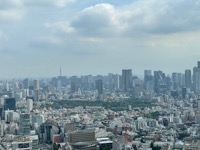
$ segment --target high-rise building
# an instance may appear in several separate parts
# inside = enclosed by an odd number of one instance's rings
[[[180,88],[181,82],[181,74],[179,73],[173,72],[172,75],[172,80],[173,90],[178,90]]]
[[[111,91],[113,91],[115,87],[114,82],[114,74],[110,73],[109,73],[107,77],[106,75],[106,82],[104,82],[104,87],[110,90]]]
[[[153,91],[153,80],[152,71],[150,70],[144,70],[144,89],[149,92],[152,91]]]
[[[197,67],[200,68],[200,61],[197,62]]]
[[[73,93],[77,92],[78,88],[77,84],[77,80],[78,80],[76,76],[73,76],[70,78],[71,82],[71,93]]]
[[[117,90],[120,88],[120,75],[116,74],[114,76],[114,89]]]
[[[35,102],[39,101],[39,90],[34,90],[34,100]]]
[[[33,100],[32,99],[28,99],[27,102],[27,108],[29,112],[33,110]]]
[[[48,144],[52,144],[53,140],[53,134],[54,134],[58,131],[60,131],[59,130],[58,126],[55,126],[53,122],[49,122],[47,121],[41,125],[40,126],[40,136],[42,137],[40,137],[43,141],[43,142]],[[57,133],[59,134],[61,133]]]
[[[16,99],[14,98],[5,98],[4,101],[4,110],[9,110],[7,109],[12,110],[16,110]]]
[[[39,81],[38,80],[34,80],[34,90],[39,90]]]
[[[98,92],[98,96],[99,96],[103,94],[103,80],[101,79],[97,80],[96,81],[96,88]]]
[[[40,126],[43,122],[44,124],[44,117],[41,113],[37,112],[34,113],[34,115],[33,113],[31,119],[33,120],[31,122],[34,129],[37,128],[38,124]]]
[[[3,137],[5,133],[5,129],[6,125],[4,120],[1,120],[0,123],[0,136]]]
[[[39,101],[39,87],[40,89],[39,85],[39,81],[38,80],[34,80],[34,101]]]
[[[125,70],[127,69],[123,69],[122,72],[122,89],[124,93],[129,93],[133,85],[132,76],[132,70],[130,69]]]
[[[29,135],[30,133],[30,114],[28,113],[20,113],[19,127],[19,131],[20,135]]]
[[[23,87],[24,89],[28,89],[29,87],[29,79],[27,78],[23,80]]]
[[[192,70],[188,69],[186,70],[185,71],[185,84],[186,88],[191,89],[192,83],[192,76],[191,71]]]
[[[200,68],[196,67],[194,67],[193,70],[193,85],[194,91],[196,94],[200,94]]]
[[[182,90],[182,98],[185,99],[186,97],[187,91],[186,87],[183,87]]]
[[[161,71],[154,71],[154,92],[158,94],[158,93],[162,93],[160,92],[165,90],[167,85],[165,83],[165,74]]]

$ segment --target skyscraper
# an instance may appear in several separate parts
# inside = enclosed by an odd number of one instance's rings
[[[78,88],[77,81],[77,79],[78,81],[77,76],[73,76],[70,78],[71,82],[71,93],[73,93],[77,92]]]
[[[34,90],[39,90],[39,81],[38,80],[34,80]]]
[[[197,67],[200,68],[200,61],[197,62]]]
[[[103,93],[103,80],[101,79],[97,80],[96,81],[96,88],[98,92],[98,96],[101,96]]]
[[[144,87],[146,91],[150,92],[152,90],[153,82],[152,84],[153,79],[152,72],[151,70],[144,70]]]
[[[162,91],[161,88],[165,88],[165,82],[164,84],[165,80],[165,74],[161,71],[154,71],[154,92],[158,94],[159,93]]]
[[[193,85],[194,91],[196,94],[200,94],[200,68],[196,67],[194,67],[193,70]]]
[[[28,89],[29,87],[29,79],[27,78],[23,80],[23,87],[24,89]]]
[[[129,93],[131,88],[132,88],[133,83],[132,78],[132,70],[130,69],[125,70],[127,69],[123,69],[122,72],[122,89],[124,93]]]
[[[185,71],[185,84],[186,88],[190,89],[192,85],[192,78],[191,71],[192,70],[188,69],[186,70]]]
[[[180,88],[181,82],[181,73],[179,73],[173,72],[172,74],[172,78],[173,90],[178,90]]]
[[[38,80],[34,80],[34,101],[38,101],[39,99],[39,81]]]

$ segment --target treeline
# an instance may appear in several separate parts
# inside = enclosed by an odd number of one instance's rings
[[[80,106],[84,107],[89,106],[101,106],[105,108],[106,109],[121,110],[127,109],[130,104],[132,108],[137,107],[149,107],[153,105],[154,105],[152,101],[148,100],[138,99],[127,99],[129,100],[116,101],[112,101],[108,102],[102,101],[96,100],[98,101],[81,100],[65,100],[55,101],[51,107],[59,107],[59,106],[63,108],[72,108]]]

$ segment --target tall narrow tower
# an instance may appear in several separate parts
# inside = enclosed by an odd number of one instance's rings
[[[131,89],[133,84],[132,75],[132,70],[130,69],[123,69],[122,72],[122,89],[124,93],[129,93],[130,89]]]
[[[62,69],[60,65],[60,76],[62,76]]]

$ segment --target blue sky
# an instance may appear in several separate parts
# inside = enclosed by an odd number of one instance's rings
[[[189,1],[185,0],[161,0],[163,1],[154,0],[59,0],[0,0],[0,69],[1,71],[0,78],[9,77],[44,77],[55,76],[59,74],[59,67],[62,66],[63,74],[67,76],[77,75],[117,73],[121,73],[121,69],[126,68],[131,68],[135,74],[141,75],[144,69],[161,70],[167,73],[175,72],[184,72],[185,69],[192,69],[200,58],[200,0]]]

